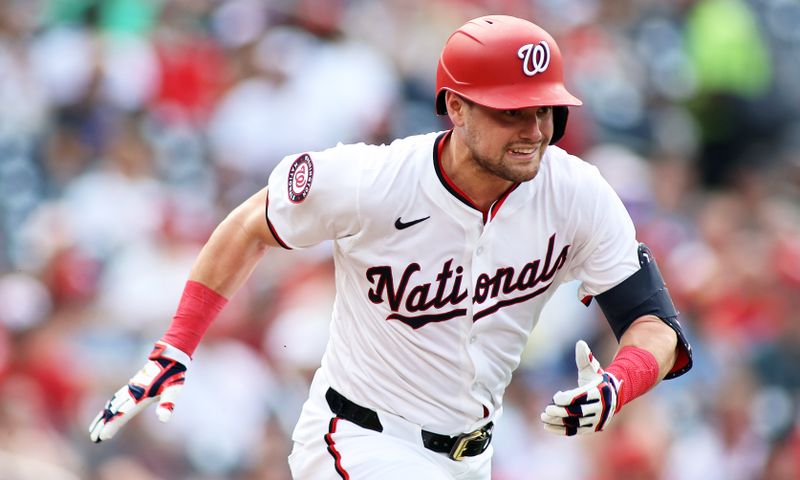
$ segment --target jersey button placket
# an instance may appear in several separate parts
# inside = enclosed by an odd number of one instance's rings
[[[468,380],[469,396],[473,396],[476,388],[475,383],[477,379],[476,354],[475,345],[477,338],[473,333],[474,323],[472,319],[476,306],[473,302],[477,275],[476,274],[475,253],[480,243],[483,231],[482,220],[479,215],[470,219],[468,223],[464,223],[464,248],[463,253],[465,266],[470,265],[465,274],[465,281],[469,294],[467,305],[467,322],[461,323],[461,340],[464,346],[465,359],[471,367],[463,372]]]
[[[474,245],[475,247],[472,253],[472,287],[474,296],[478,277],[482,274],[491,273],[495,267],[492,263],[492,252],[485,246],[490,244],[492,235],[492,224],[489,222],[481,226],[480,235]],[[487,362],[478,337],[478,323],[473,322],[469,332],[467,349],[474,365],[479,365]],[[476,368],[471,387],[473,398],[479,401],[484,405],[490,404],[491,400],[487,389],[481,381],[485,380],[479,372],[480,368]],[[479,303],[472,303],[472,311],[473,315],[487,306],[487,302]]]
[[[473,371],[474,373],[470,387],[471,394],[474,399],[483,403],[484,400],[480,394],[481,386],[479,382],[477,365],[485,360],[481,351],[475,329],[474,319],[467,333],[467,351],[472,362],[475,367]],[[486,257],[484,244],[485,240],[486,225],[481,225],[478,236],[472,244],[472,248],[470,253],[472,257],[472,281],[471,286],[473,298],[475,294],[475,289],[478,277],[487,271]],[[472,316],[481,309],[481,304],[474,303],[474,299],[472,303]]]

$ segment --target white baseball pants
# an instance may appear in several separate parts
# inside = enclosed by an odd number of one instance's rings
[[[394,415],[378,412],[379,418],[384,428],[383,433],[363,428],[343,419],[337,418],[327,405],[325,394],[329,386],[322,372],[318,370],[311,385],[310,394],[293,434],[294,447],[289,457],[290,469],[295,480],[472,480],[490,480],[492,449],[491,444],[484,453],[474,457],[465,457],[461,462],[453,461],[443,454],[434,452],[422,446],[421,427]]]

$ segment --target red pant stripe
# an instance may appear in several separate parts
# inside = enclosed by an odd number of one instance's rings
[[[339,418],[334,416],[330,421],[328,434],[325,435],[325,441],[328,446],[328,450],[335,460],[335,468],[337,473],[341,476],[343,480],[350,480],[350,476],[344,469],[341,464],[341,454],[336,448],[334,440],[332,438],[332,434],[336,432],[336,429]]]

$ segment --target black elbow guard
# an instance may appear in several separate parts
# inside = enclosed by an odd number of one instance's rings
[[[692,366],[692,351],[678,320],[678,313],[673,303],[654,258],[646,245],[640,243],[638,251],[640,269],[621,283],[596,297],[598,303],[618,340],[635,320],[644,315],[653,315],[659,318],[676,332],[678,339],[678,354],[674,366],[664,379],[675,378],[687,372]]]

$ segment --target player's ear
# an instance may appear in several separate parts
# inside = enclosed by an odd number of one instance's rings
[[[465,110],[468,108],[467,101],[459,95],[447,90],[445,93],[445,103],[449,117],[454,126],[462,126],[464,123]]]

